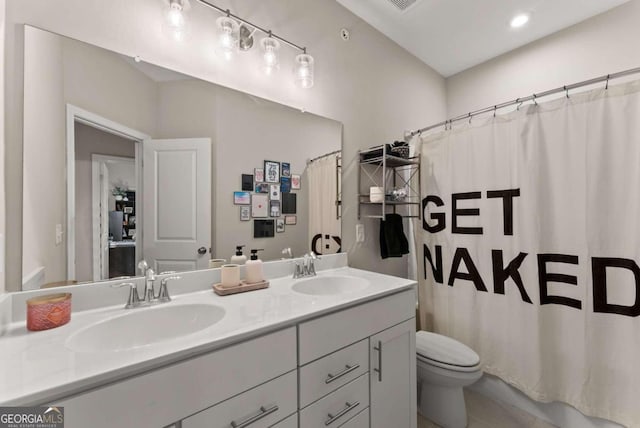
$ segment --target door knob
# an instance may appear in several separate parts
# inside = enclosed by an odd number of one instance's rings
[[[198,247],[197,253],[198,251],[198,254],[202,255],[206,254],[207,251],[205,247],[204,246],[199,248]]]

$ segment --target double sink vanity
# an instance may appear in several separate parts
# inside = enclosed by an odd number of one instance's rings
[[[317,262],[317,275],[309,278],[292,279],[294,263],[288,259],[263,264],[270,288],[225,297],[215,295],[210,286],[219,280],[220,269],[181,273],[181,279],[169,282],[172,302],[126,310],[127,288],[114,289],[115,281],[59,289],[73,294],[73,312],[70,323],[51,331],[27,332],[25,325],[25,301],[43,292],[22,292],[0,297],[0,308],[10,308],[11,316],[0,337],[0,406],[49,405],[64,406],[66,427],[252,427],[345,427],[414,428],[416,424],[415,337],[415,281],[349,268],[346,254],[325,256]],[[142,290],[144,278],[137,278],[132,281]]]

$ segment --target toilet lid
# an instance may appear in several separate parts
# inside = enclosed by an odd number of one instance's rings
[[[480,358],[477,353],[467,346],[449,337],[430,332],[422,331],[416,332],[416,351],[419,356],[436,362],[459,367],[472,367],[480,364]]]

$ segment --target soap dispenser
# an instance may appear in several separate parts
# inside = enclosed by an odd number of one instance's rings
[[[263,249],[252,249],[251,252],[250,260],[246,262],[246,277],[245,282],[250,284],[264,281],[263,268],[263,262],[258,258],[257,251],[263,251]]]
[[[243,254],[242,249],[245,245],[238,245],[237,247],[236,245],[236,250],[235,255],[231,257],[230,262],[232,264],[236,264],[240,265],[245,264],[246,260],[247,262],[247,257]]]

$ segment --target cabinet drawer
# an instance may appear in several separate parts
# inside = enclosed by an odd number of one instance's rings
[[[304,365],[329,353],[370,336],[391,326],[402,322],[415,316],[416,295],[415,290],[411,289],[396,294],[299,324],[298,328],[299,348],[299,365]]]
[[[369,378],[366,373],[355,380],[345,385],[300,411],[300,426],[306,428],[331,428],[338,427],[363,409],[367,408],[369,404]]]
[[[347,422],[340,426],[340,428],[370,428],[369,421],[369,409],[365,409],[357,415]]]
[[[272,428],[298,428],[298,415],[299,414],[295,413],[284,420],[271,427]]]
[[[325,395],[365,373],[368,371],[369,361],[368,340],[366,339],[361,341],[306,365],[300,368],[300,407],[303,408]]]
[[[122,427],[155,428],[168,425],[292,370],[296,367],[296,329],[292,327],[181,362],[152,371],[69,398],[54,403],[65,407],[67,428],[85,427],[100,428]],[[106,407],[112,410],[107,418],[95,416],[103,414]],[[293,401],[297,397],[294,391]]]
[[[183,420],[182,428],[227,428],[231,426],[242,427],[249,425],[253,428],[263,428],[268,427],[287,416],[296,412],[296,400],[297,374],[295,370],[289,373],[243,393]]]

